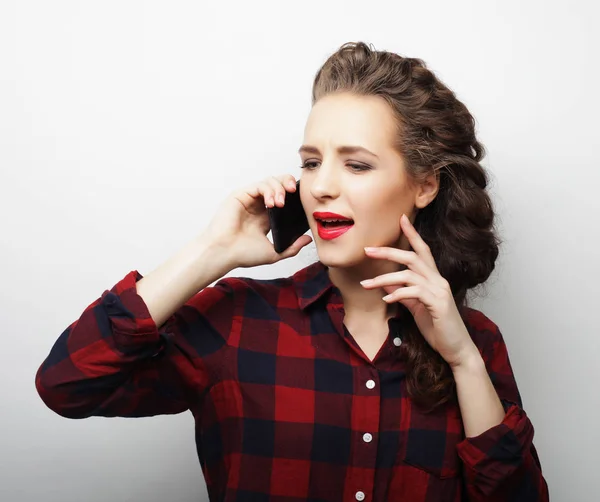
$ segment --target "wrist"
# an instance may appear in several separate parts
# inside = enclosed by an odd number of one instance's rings
[[[486,371],[485,367],[485,363],[477,347],[473,343],[463,350],[459,357],[450,366],[454,374],[466,372]]]
[[[191,252],[195,258],[196,265],[199,269],[206,270],[207,264],[210,264],[210,270],[209,272],[215,281],[237,267],[231,256],[230,247],[223,243],[212,238],[209,234],[204,233],[199,235],[189,244]]]

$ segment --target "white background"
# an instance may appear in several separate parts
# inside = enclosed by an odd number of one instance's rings
[[[218,203],[233,188],[272,174],[299,173],[299,156],[314,74],[327,57],[346,41],[365,41],[380,49],[423,59],[463,100],[477,119],[479,136],[489,152],[483,164],[490,170],[503,247],[496,271],[474,305],[496,322],[504,334],[526,409],[536,428],[535,439],[553,502],[591,501],[596,490],[600,447],[598,371],[600,357],[598,248],[600,244],[598,138],[599,131],[597,3],[590,1],[452,1],[207,2],[107,1],[100,2],[2,0],[0,7],[0,240],[2,347],[0,351],[0,499],[4,502],[199,501],[207,494],[195,452],[192,414],[141,419],[64,419],[47,409],[35,392],[34,374],[58,336],[87,306],[132,269],[146,275],[204,228]],[[271,267],[235,270],[231,274],[267,277],[287,275],[317,259],[313,245],[297,257]]]

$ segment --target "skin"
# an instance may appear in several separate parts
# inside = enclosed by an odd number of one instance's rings
[[[301,153],[303,168],[300,187],[302,203],[305,209],[320,261],[328,267],[331,281],[341,292],[344,304],[346,325],[368,357],[373,358],[387,335],[386,322],[399,302],[408,308],[425,339],[450,365],[454,375],[466,436],[473,437],[502,422],[505,413],[478,349],[473,342],[455,304],[448,282],[440,274],[429,248],[412,225],[418,210],[428,205],[438,193],[439,185],[434,173],[422,183],[414,183],[407,174],[403,157],[392,148],[395,120],[391,110],[385,101],[376,96],[360,97],[345,93],[323,97],[313,107],[306,124],[303,144],[317,147],[318,153]],[[330,211],[354,219],[354,227],[338,238],[329,241],[320,239],[313,211]],[[363,146],[375,154],[378,158],[365,153],[340,154],[336,149],[343,145]],[[364,171],[355,169],[357,165],[371,167]]]
[[[379,324],[389,318],[390,310],[381,300],[385,293],[380,290],[364,290],[359,281],[401,268],[396,263],[374,260],[365,255],[364,246],[393,246],[409,250],[409,244],[397,224],[403,213],[414,219],[417,210],[424,207],[434,199],[438,190],[436,176],[431,176],[424,185],[415,185],[406,174],[403,157],[391,147],[395,125],[394,118],[386,102],[376,97],[359,97],[347,94],[327,96],[315,103],[307,120],[303,143],[317,147],[321,155],[301,153],[302,164],[307,166],[302,169],[300,194],[321,263],[329,267],[330,279],[342,291],[346,313],[367,318]],[[314,211],[331,211],[354,219],[353,229],[330,242],[319,237],[316,222],[312,215]],[[341,145],[360,145],[376,154],[379,159],[364,153],[339,155],[335,148]],[[350,164],[372,167],[367,171],[357,171]]]

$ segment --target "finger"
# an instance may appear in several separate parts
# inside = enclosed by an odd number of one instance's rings
[[[406,265],[410,269],[428,279],[432,281],[436,279],[437,269],[433,272],[430,266],[419,256],[415,252],[391,247],[376,247],[374,248],[365,248],[365,252],[369,257],[377,259],[385,259]]]
[[[400,224],[402,229],[413,249],[423,260],[435,270],[437,270],[437,267],[429,246],[425,242],[412,224],[407,216],[403,214]]]
[[[275,185],[268,180],[264,180],[256,185],[259,193],[263,198],[265,207],[274,207],[276,204],[275,196],[277,190]]]
[[[285,174],[287,175],[282,175],[277,178],[285,188],[287,191],[294,192],[296,189],[296,180],[294,176],[290,174]]]
[[[308,235],[302,235],[289,247],[280,254],[278,255],[279,259],[284,259],[292,257],[297,255],[301,249],[312,242],[312,238]]]
[[[431,308],[435,305],[435,298],[430,290],[422,286],[418,285],[419,286],[412,286],[398,289],[383,298],[387,303],[396,302],[405,299],[416,299],[422,302],[426,307]]]
[[[402,284],[405,285],[427,285],[427,280],[422,275],[418,274],[411,270],[403,270],[403,271],[384,274],[368,280],[361,281],[361,285],[367,289],[381,288],[387,286],[393,286]]]
[[[293,175],[286,174],[284,175],[272,178],[272,180],[276,180],[281,186],[276,184],[276,190],[275,201],[278,206],[283,207],[285,203],[285,200],[287,192],[295,192],[297,188],[296,181]]]
[[[286,189],[283,183],[278,178],[274,177],[270,177],[265,180],[272,189],[273,191],[273,197],[275,205],[279,207],[283,207],[286,193]]]
[[[264,201],[263,189],[261,189],[260,184],[253,184],[240,189],[236,190],[231,193],[231,196],[235,198],[243,205],[245,209],[251,212],[253,211],[253,207],[258,199],[263,199]]]
[[[278,193],[285,194],[285,189],[281,181],[273,177],[271,177],[260,182],[249,185],[243,189],[237,191],[233,194],[247,209],[257,198],[262,198],[264,202],[264,207],[274,207],[276,204],[276,196]],[[292,181],[294,179],[292,175],[291,177]],[[295,180],[294,182],[294,190],[295,188]],[[284,204],[278,204],[281,206]]]

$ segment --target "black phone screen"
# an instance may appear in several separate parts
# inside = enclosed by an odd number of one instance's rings
[[[296,188],[295,192],[286,192],[284,207],[267,207],[274,246],[276,252],[281,253],[291,245],[298,238],[306,232],[309,228],[309,224],[300,199],[300,179],[296,184]]]

